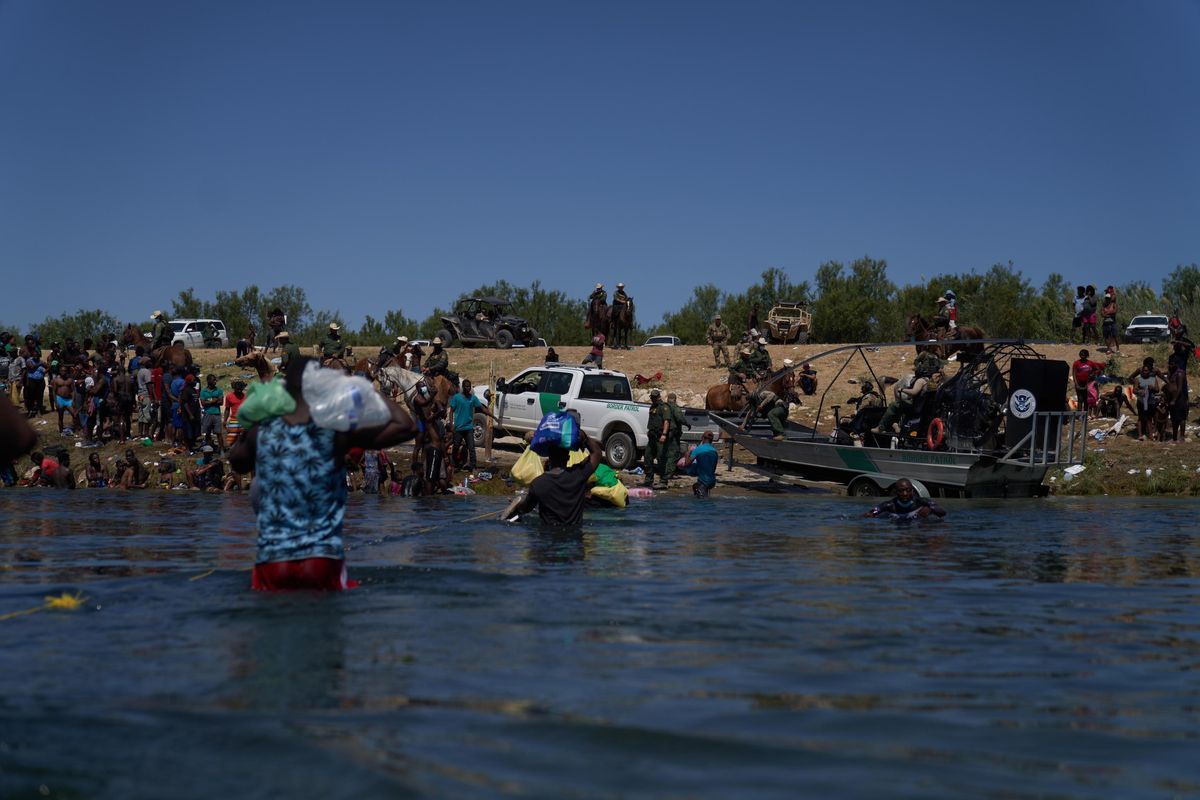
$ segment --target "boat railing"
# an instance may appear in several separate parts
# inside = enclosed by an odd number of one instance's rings
[[[1087,415],[1085,411],[1059,411],[1053,412],[1034,412],[1030,431],[1011,448],[999,461],[1029,467],[1042,466],[1075,465],[1083,462],[1087,431]]]

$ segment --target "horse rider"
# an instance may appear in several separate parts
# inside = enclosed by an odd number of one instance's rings
[[[449,362],[448,355],[443,348],[444,343],[440,336],[435,336],[431,343],[433,349],[426,359],[422,373],[432,381],[437,375],[442,375],[455,387],[458,383],[458,375],[449,369]]]
[[[613,295],[613,303],[614,309],[618,306],[624,306],[629,304],[632,302],[632,298],[625,292],[625,284],[620,282],[616,284],[616,289]]]
[[[589,306],[593,306],[597,303],[607,305],[607,293],[602,283],[597,283],[593,291],[588,298]]]
[[[952,332],[953,327],[949,307],[949,299],[945,296],[940,296],[937,301],[938,308],[931,321],[931,331],[934,338],[949,338]]]
[[[295,360],[299,360],[302,355],[298,346],[290,341],[290,336],[289,332],[285,330],[281,330],[275,337],[282,352],[280,362],[281,370],[285,375],[288,370],[289,363]]]
[[[745,381],[756,374],[753,362],[751,361],[753,350],[749,345],[741,346],[738,359],[729,367],[728,383],[730,387],[731,396],[738,397],[746,392]]]
[[[406,337],[398,336],[390,347],[386,346],[381,347],[377,357],[377,369],[382,369],[390,364],[394,362],[398,362],[402,355],[407,342]]]
[[[726,368],[730,367],[730,361],[727,343],[730,336],[729,329],[723,324],[721,314],[716,314],[706,331],[706,338],[713,351],[714,363],[713,368],[720,368],[722,359]]]
[[[757,373],[761,376],[772,373],[772,366],[771,357],[766,347],[768,342],[765,338],[760,336],[757,340],[756,345],[751,354],[751,363],[754,367]]]
[[[161,310],[155,310],[151,316],[153,323],[151,335],[151,349],[156,350],[170,345],[173,338],[173,331],[165,316]]]
[[[280,308],[274,307],[268,315],[267,323],[271,333],[271,340],[267,343],[270,349],[283,346],[278,340],[280,335],[284,330],[286,326],[286,316]]]
[[[344,360],[346,355],[346,345],[340,337],[340,326],[335,322],[330,322],[328,332],[319,344],[322,367],[332,359]]]
[[[948,289],[942,294],[947,300],[946,309],[949,316],[949,327],[953,329],[957,327],[957,296],[953,290]]]

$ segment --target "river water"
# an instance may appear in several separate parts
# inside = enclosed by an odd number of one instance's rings
[[[5,797],[469,797],[1156,797],[1200,793],[1200,543],[1194,502],[1102,499],[951,503],[947,522],[907,526],[856,517],[863,504],[835,497],[658,498],[618,510],[595,510],[574,535],[469,518],[504,506],[503,498],[353,499],[348,520],[351,574],[364,585],[343,595],[259,594],[248,590],[254,530],[246,498],[163,493],[0,492],[0,614],[36,607],[46,595],[80,591],[89,599],[79,611],[39,611],[0,621],[0,796]]]

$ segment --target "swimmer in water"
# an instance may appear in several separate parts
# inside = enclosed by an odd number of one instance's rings
[[[921,497],[915,494],[911,481],[903,478],[896,481],[893,487],[895,496],[891,499],[880,504],[867,511],[863,516],[868,517],[875,517],[883,515],[895,515],[901,518],[910,519],[926,518],[932,514],[940,518],[946,516],[946,511],[935,503],[932,499]]]

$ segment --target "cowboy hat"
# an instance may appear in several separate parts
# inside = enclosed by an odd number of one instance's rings
[[[340,330],[340,326],[335,322],[331,322],[330,324],[329,322],[329,329],[332,330]]]
[[[396,341],[399,342],[408,342],[409,340],[407,336],[402,335],[397,337],[396,336]]]
[[[152,320],[154,318],[163,316],[163,312],[160,310],[155,310],[151,315]]]
[[[430,344],[435,345],[440,345],[445,344],[440,336],[435,336]]]
[[[289,338],[290,336],[289,332],[285,330],[286,331],[282,331],[276,335],[276,338]]]
[[[794,365],[794,361],[789,358],[785,358],[782,363],[784,367],[790,367]]]
[[[757,340],[757,343],[763,345],[767,345],[768,343],[765,337],[759,337]]]
[[[943,303],[947,303],[950,301],[944,296],[938,298],[936,302],[940,304]]]
[[[617,288],[624,288],[625,284],[619,282],[616,284]]]
[[[597,283],[595,287],[597,289],[601,289],[603,288],[603,284],[601,283]]]

